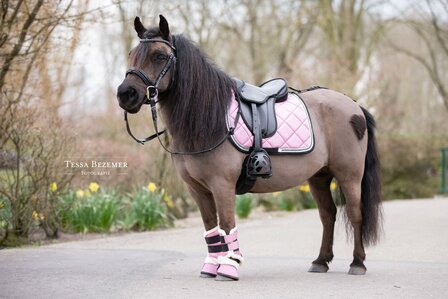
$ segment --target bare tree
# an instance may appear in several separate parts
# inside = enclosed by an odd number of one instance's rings
[[[293,66],[300,59],[300,55],[309,40],[317,19],[318,9],[316,4],[308,1],[272,0],[268,1],[252,0],[236,1],[227,1],[223,17],[218,23],[228,34],[223,36],[228,38],[227,42],[230,46],[228,52],[230,54],[228,66],[243,65],[251,70],[254,82],[261,83],[269,75],[291,77],[294,71]],[[241,10],[243,17],[235,12]],[[222,33],[218,36],[223,37]]]
[[[28,0],[10,1],[4,0],[0,8],[0,67],[0,152],[10,158],[11,166],[2,171],[0,178],[0,196],[2,201],[6,200],[11,209],[10,219],[6,227],[0,228],[0,234],[5,240],[10,230],[15,236],[26,237],[31,224],[31,212],[38,206],[45,210],[47,223],[51,222],[52,212],[55,206],[48,198],[49,183],[57,181],[62,189],[72,178],[60,173],[59,158],[69,153],[73,146],[63,123],[59,118],[57,112],[70,70],[71,62],[69,57],[76,47],[83,18],[87,12],[88,1],[79,0],[75,6],[74,1],[56,2],[37,0]],[[53,224],[46,226],[48,235],[57,236],[57,228]],[[63,36],[71,38],[65,48],[65,42],[69,40]],[[63,34],[56,30],[64,28]],[[60,52],[67,49],[66,56]]]
[[[448,79],[445,70],[448,66],[447,64],[448,58],[448,23],[446,17],[448,14],[448,2],[443,0],[426,0],[426,5],[418,6],[415,11],[418,12],[417,18],[410,18],[403,20],[397,20],[396,25],[404,24],[413,31],[420,40],[426,49],[425,53],[419,53],[413,49],[401,46],[395,41],[389,41],[390,46],[395,50],[408,56],[413,58],[423,66],[436,88],[444,103],[446,109],[448,110],[448,87],[447,89]]]
[[[327,0],[319,0],[320,13],[319,16],[319,26],[323,34],[323,42],[321,49],[324,54],[323,60],[327,62],[326,82],[335,88],[353,95],[355,86],[360,79],[373,54],[377,46],[383,31],[382,23],[369,16],[370,9],[380,2],[376,1],[360,0],[343,0],[339,1]]]

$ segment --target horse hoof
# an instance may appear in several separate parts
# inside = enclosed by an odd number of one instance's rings
[[[203,278],[214,278],[217,276],[209,273],[205,273],[201,272],[200,277]]]
[[[365,275],[366,271],[366,269],[362,267],[356,266],[351,266],[349,270],[348,274],[353,275]]]
[[[310,268],[309,268],[308,272],[319,273],[325,273],[329,270],[328,266],[319,264],[314,264],[314,262]]]
[[[225,276],[218,274],[215,279],[217,281],[236,281],[239,279],[237,278]]]

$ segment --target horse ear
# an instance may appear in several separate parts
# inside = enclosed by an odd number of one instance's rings
[[[140,18],[137,16],[134,21],[134,27],[136,31],[139,38],[143,38],[143,35],[147,30],[143,25],[141,22]]]
[[[162,38],[166,40],[170,39],[169,38],[170,33],[168,21],[166,19],[163,15],[159,15],[160,20],[159,23],[159,29],[162,35]]]

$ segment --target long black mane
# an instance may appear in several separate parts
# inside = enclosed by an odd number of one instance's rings
[[[211,147],[221,140],[226,133],[226,126],[225,115],[232,95],[234,84],[231,78],[212,63],[202,51],[196,45],[183,35],[175,35],[173,39],[176,47],[177,59],[175,81],[172,89],[160,96],[160,103],[165,116],[165,120],[168,130],[175,140],[176,150],[189,151],[200,151]]]
[[[199,151],[207,149],[217,144],[227,132],[225,118],[234,87],[233,80],[210,61],[206,55],[191,41],[181,34],[172,36],[173,43],[176,48],[176,67],[175,80],[171,89],[159,95],[160,103],[168,131],[175,141],[176,151]],[[160,37],[160,30],[155,26],[144,33],[143,38],[150,38]],[[137,56],[144,60],[148,51],[148,44],[139,44]]]

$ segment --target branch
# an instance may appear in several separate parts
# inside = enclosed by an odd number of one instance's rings
[[[435,85],[443,101],[446,108],[448,109],[448,93],[437,71],[437,69],[433,69],[431,65],[421,56],[410,51],[406,49],[398,47],[389,40],[389,43],[390,47],[397,51],[402,53],[414,59],[424,66],[424,67],[427,71],[431,79]]]
[[[34,21],[37,15],[37,14],[43,3],[43,0],[38,0],[37,4],[34,7],[31,13],[28,17],[26,21],[21,30],[20,34],[19,39],[10,53],[6,58],[4,64],[3,62],[2,68],[0,74],[0,92],[3,88],[4,82],[5,77],[8,72],[10,68],[11,63],[17,55],[21,50],[27,34],[29,29],[31,25]]]
[[[446,55],[448,56],[448,47],[445,40],[443,38],[441,34],[442,30],[439,25],[438,22],[438,20],[436,16],[430,1],[427,0],[427,5],[429,6],[431,15],[431,23],[433,26],[436,36],[437,39],[445,54]]]

